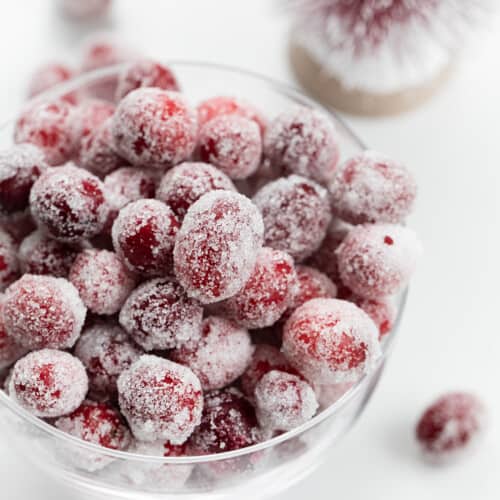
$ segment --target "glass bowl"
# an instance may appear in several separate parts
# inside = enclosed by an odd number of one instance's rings
[[[174,498],[197,499],[251,499],[269,497],[291,486],[311,473],[324,459],[326,453],[349,429],[363,411],[379,380],[398,330],[406,298],[406,292],[397,297],[399,316],[392,331],[383,341],[383,354],[373,371],[362,378],[338,398],[338,387],[332,387],[330,391],[333,402],[302,426],[254,446],[220,454],[194,457],[168,458],[146,456],[110,450],[84,442],[66,434],[28,413],[9,399],[5,392],[0,391],[0,416],[3,439],[10,439],[12,443],[24,456],[53,477],[85,493],[86,497],[134,499],[170,499]],[[343,158],[365,149],[363,143],[335,113],[322,107],[296,90],[254,73],[224,66],[202,63],[172,61],[168,63],[176,73],[185,94],[193,103],[215,95],[234,95],[246,98],[271,117],[294,104],[301,104],[320,109],[329,116],[337,129]],[[40,96],[37,100],[50,99],[115,78],[122,66],[118,66],[86,74]],[[13,119],[0,129],[0,147],[5,148],[12,145]]]

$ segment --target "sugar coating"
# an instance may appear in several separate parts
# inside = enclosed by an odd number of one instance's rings
[[[108,403],[86,400],[74,411],[69,415],[58,418],[53,425],[62,431],[86,442],[101,446],[109,449],[123,451],[127,450],[132,441],[132,436],[117,410]],[[114,459],[105,455],[83,450],[74,450],[67,458],[74,465],[89,472],[94,472],[100,470],[111,463]]]
[[[51,238],[41,230],[36,230],[27,236],[21,243],[19,247],[18,256],[22,273],[46,275],[67,278],[70,268],[79,253],[87,245],[85,242],[72,244],[67,244]]]
[[[305,381],[296,375],[276,370],[272,370],[265,374],[257,384],[255,390],[256,412],[260,425],[264,428],[270,430],[287,431],[299,426],[311,419],[314,415],[319,406],[313,388]]]
[[[267,373],[272,370],[278,370],[283,372],[296,373],[285,357],[278,348],[267,344],[258,344],[255,348],[251,361],[245,372],[241,378],[241,388],[247,397],[253,398],[256,385],[261,378]]]
[[[381,354],[377,328],[369,316],[357,306],[349,302],[336,299],[312,299],[297,309],[284,325],[282,352],[293,367],[299,371],[310,383],[325,384],[357,381],[363,374],[370,372]]]
[[[361,297],[376,300],[385,296],[394,294],[403,289],[408,283],[415,269],[417,260],[421,252],[421,245],[415,233],[410,229],[402,226],[387,224],[368,224],[353,227],[336,251],[340,277],[344,285]]]
[[[186,215],[176,241],[174,251],[174,265],[176,277],[185,289],[188,295],[206,304],[216,302],[233,296],[242,288],[250,276],[262,243],[263,233],[263,225],[262,218],[256,206],[245,196],[234,192],[217,190],[205,194],[191,206]]]
[[[352,297],[350,300],[352,301],[367,313],[375,323],[379,330],[379,339],[381,339],[392,330],[398,312],[398,308],[391,297],[382,297],[376,300],[372,299],[365,299],[357,297]]]
[[[4,297],[0,294],[0,370],[3,370],[7,368],[20,358],[26,354],[27,350],[17,342],[12,336],[7,333],[4,322],[3,309],[3,303]]]
[[[28,97],[34,97],[52,88],[57,85],[67,81],[76,76],[76,72],[66,64],[57,62],[40,65],[31,76],[28,88]],[[62,97],[62,99],[73,105],[77,103],[79,96],[77,91],[73,91]]]
[[[68,242],[75,242],[92,237],[100,233],[104,227],[110,209],[105,196],[105,187],[99,179],[85,170],[69,164],[58,168],[51,168],[44,172],[34,184],[30,194],[30,205],[33,216],[39,225],[45,228],[51,236],[61,241]]]
[[[24,210],[28,207],[30,190],[33,184],[47,167],[44,155],[41,149],[34,145],[30,144],[20,144],[9,147],[9,149],[0,152],[0,211],[7,214]]]
[[[143,283],[131,293],[120,311],[119,322],[134,340],[138,344],[147,351],[158,349],[170,349],[200,340],[203,310],[200,304],[195,300],[187,296],[181,286],[171,279],[167,278],[158,278]]]
[[[170,358],[179,363],[189,366],[198,377],[204,391],[223,388],[233,382],[244,373],[251,360],[254,349],[250,336],[247,330],[222,317],[210,316],[203,320],[201,331],[201,338],[193,345],[183,346],[170,352]]]
[[[19,263],[17,255],[17,247],[12,237],[0,227],[0,292],[5,291],[3,290],[19,277]]]
[[[280,178],[267,184],[259,190],[253,198],[254,202],[261,211],[265,226],[264,245],[289,253],[297,262],[303,260],[312,254],[320,245],[326,233],[331,217],[327,191],[322,187],[309,179],[296,175],[292,175],[286,178]]]
[[[119,199],[118,206],[121,208],[130,202],[155,197],[156,186],[157,182],[157,176],[155,172],[144,168],[125,167],[121,167],[107,175],[104,180],[104,184],[108,192]]]
[[[170,491],[182,488],[188,479],[194,467],[192,464],[157,464],[142,462],[135,462],[126,467],[125,471],[125,475],[134,485],[146,487],[150,489],[166,490]],[[129,450],[131,453],[156,457],[181,457],[187,455],[186,445],[172,445],[171,443],[160,440],[151,443],[135,441]]]
[[[109,322],[99,322],[85,329],[75,346],[74,354],[86,367],[89,378],[89,388],[92,396],[98,399],[115,399],[117,392],[116,382],[120,374],[131,366],[142,354],[142,350],[136,345],[119,325]]]
[[[473,394],[462,392],[454,392],[443,395],[427,408],[421,417],[416,428],[416,437],[423,452],[427,458],[435,462],[446,462],[459,458],[476,444],[485,428],[487,418],[486,410],[482,402]]]
[[[373,223],[401,223],[410,214],[416,195],[417,187],[414,178],[404,166],[374,151],[364,151],[343,163],[335,170],[335,174],[329,185],[331,196],[332,208],[334,215],[352,224]]]
[[[143,199],[130,203],[121,209],[113,225],[112,230],[113,247],[118,255],[123,261],[129,270],[148,276],[162,276],[171,274],[173,265],[173,250],[180,224],[176,216],[168,206],[158,200],[151,199],[147,200]]]
[[[198,120],[200,127],[215,117],[227,115],[235,115],[250,119],[254,121],[258,124],[262,135],[263,135],[267,126],[267,118],[251,104],[239,98],[228,96],[216,96],[202,101],[197,108]]]
[[[88,379],[84,366],[77,358],[66,352],[49,349],[43,349],[31,353],[20,359],[14,366],[9,384],[9,395],[17,403],[35,416],[46,418],[55,418],[72,412],[82,403],[88,390]]]
[[[68,280],[74,285],[87,308],[92,312],[101,315],[111,315],[119,311],[127,298],[135,287],[135,280],[122,262],[114,252],[96,249],[87,249],[79,254],[71,267]]]
[[[70,282],[63,278],[26,274],[7,288],[4,297],[4,320],[6,330],[15,340],[28,349],[54,348],[65,349],[73,346],[80,334],[86,315],[86,308],[79,296],[77,290]]]
[[[112,0],[86,0],[83,2],[80,0],[58,0],[58,3],[64,14],[76,20],[81,21],[95,20],[105,15],[109,10],[112,4]]]
[[[198,126],[195,113],[182,95],[176,92],[152,88],[141,88],[131,92],[120,101],[113,117],[112,128],[114,147],[118,154],[137,166],[145,165],[159,168],[170,167],[189,158],[195,147],[197,138]]]
[[[156,356],[144,355],[127,370],[121,374],[118,380],[119,401],[121,410],[127,420],[136,439],[143,441],[152,442],[159,440],[168,440],[175,445],[184,443],[200,423],[203,406],[203,396],[199,380],[189,368]]]
[[[279,114],[269,125],[264,136],[264,156],[271,166],[286,175],[293,174],[304,176],[322,184],[327,183],[333,176],[339,157],[339,148],[335,129],[332,120],[319,111],[303,106],[295,106]]]
[[[174,167],[166,172],[161,181],[156,194],[157,198],[169,205],[179,218],[182,219],[191,205],[203,195],[214,190],[218,190],[237,191],[230,178],[217,168],[207,163],[199,162],[185,162]]]
[[[244,179],[255,173],[260,165],[262,153],[262,142],[259,128],[256,121],[233,114],[231,115],[222,115],[214,118],[201,127],[198,142],[198,154],[201,160],[217,167],[232,179]]]
[[[115,102],[119,101],[133,90],[145,87],[152,87],[172,91],[180,91],[179,85],[172,70],[159,62],[148,59],[140,59],[132,63],[120,73],[118,80],[118,84],[115,96]]]
[[[80,166],[101,177],[106,175],[115,170],[123,164],[124,160],[116,154],[112,146],[111,125],[112,118],[108,118],[96,128],[91,131],[91,133],[84,137],[81,142],[78,161]]]
[[[297,291],[298,281],[293,260],[287,253],[264,246],[258,253],[256,262],[249,278],[243,288],[232,297],[224,301],[220,306],[220,310],[227,316],[246,328],[261,328],[273,325],[292,304]]]
[[[74,152],[75,148],[74,137],[71,130],[71,123],[73,106],[62,100],[44,102],[33,104],[22,112],[15,124],[14,139],[15,143],[29,143],[39,147],[43,151],[47,163],[54,166],[61,165],[69,160]]]
[[[260,431],[253,406],[245,398],[241,392],[231,387],[205,393],[203,413],[200,424],[196,429],[189,441],[190,453],[199,455],[231,451],[256,444],[260,439]]]

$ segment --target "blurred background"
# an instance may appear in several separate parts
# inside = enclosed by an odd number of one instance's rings
[[[361,117],[348,114],[342,115],[366,144],[406,163],[416,176],[420,188],[417,208],[411,222],[423,241],[426,252],[411,286],[409,301],[396,349],[373,400],[354,430],[331,452],[331,459],[305,481],[280,497],[292,500],[301,498],[382,499],[499,499],[500,433],[497,426],[500,404],[498,384],[500,373],[499,291],[500,275],[500,124],[500,66],[497,61],[500,47],[500,21],[494,13],[488,14],[458,58],[452,76],[421,107],[390,117]],[[2,121],[14,117],[25,99],[30,74],[42,63],[62,60],[77,67],[81,42],[93,31],[109,31],[138,52],[165,61],[178,59],[217,62],[253,70],[289,84],[298,85],[289,63],[289,39],[292,22],[288,3],[269,0],[182,0],[116,0],[109,16],[102,20],[80,24],[62,17],[51,0],[24,0],[20,2],[4,2],[0,23],[0,111]],[[431,467],[421,461],[413,439],[414,424],[422,408],[441,392],[454,389],[472,390],[482,396],[490,410],[491,425],[484,443],[474,456],[447,468]],[[4,446],[0,429],[0,490],[8,499],[65,500],[69,492],[47,480]]]

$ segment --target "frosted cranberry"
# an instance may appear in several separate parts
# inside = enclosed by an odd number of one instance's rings
[[[7,333],[4,322],[3,309],[3,303],[4,297],[0,295],[0,372],[11,365],[26,353],[26,349],[17,342],[12,336]]]
[[[114,399],[117,395],[117,389],[116,385],[119,375],[140,357],[142,351],[133,343],[125,332],[117,325],[111,323],[99,322],[84,330],[75,347],[74,353],[86,367],[89,378],[89,386],[92,395],[99,399],[109,398]]]
[[[20,243],[24,238],[36,229],[36,225],[32,217],[29,208],[21,212],[17,212],[10,214],[4,214],[0,212],[0,227],[11,236],[16,244]]]
[[[0,291],[2,291],[15,280],[19,275],[19,265],[16,246],[11,236],[0,228]]]
[[[367,313],[375,323],[379,330],[379,340],[392,330],[396,319],[398,310],[391,298],[381,298],[376,300],[372,299],[365,299],[357,297],[351,297],[350,300],[352,301]]]
[[[268,430],[287,431],[299,426],[311,419],[319,408],[313,388],[305,381],[296,375],[276,370],[272,370],[265,374],[256,385],[255,396],[257,415],[260,425]]]
[[[200,455],[227,452],[250,446],[257,443],[260,437],[260,431],[253,407],[236,388],[227,388],[210,392],[205,395],[203,413],[200,424],[190,439],[189,444],[191,453]]]
[[[47,167],[43,153],[40,149],[33,145],[29,144],[18,144],[0,153],[0,211],[8,214],[24,210],[27,208],[29,201],[29,194],[33,184]]]
[[[288,253],[295,259],[299,261],[304,259],[313,253],[320,245],[325,235],[331,219],[327,191],[316,183],[303,177],[293,175],[269,183],[259,190],[254,197],[253,201],[261,211],[265,226],[264,241],[265,245]]]
[[[315,384],[314,387],[321,408],[326,408],[333,404],[346,394],[353,386],[355,384],[352,382],[345,382],[334,384],[330,383],[321,385]]]
[[[64,242],[74,242],[89,238],[98,234],[103,228],[110,209],[106,199],[104,186],[98,178],[86,171],[70,165],[58,168],[48,169],[34,184],[30,194],[31,211],[36,221],[48,231],[51,236]]]
[[[201,331],[201,339],[193,345],[183,346],[171,352],[169,357],[177,362],[189,366],[198,377],[204,391],[221,388],[230,384],[242,375],[250,362],[254,348],[251,342],[250,336],[246,330],[223,318],[212,316],[204,319]]]
[[[352,303],[335,299],[313,299],[298,308],[287,321],[284,327],[282,350],[289,363],[310,381],[319,384],[355,381],[372,369],[381,353],[378,341],[378,332],[376,326],[366,313]]]
[[[385,296],[395,294],[407,285],[416,266],[416,262],[421,250],[420,244],[414,232],[406,227],[387,224],[356,226],[350,231],[336,251],[340,277],[344,285],[361,297],[375,300]]]
[[[284,252],[267,248],[263,248],[259,251],[253,271],[243,288],[232,297],[223,302],[220,307],[224,314],[247,328],[261,328],[273,325],[292,304],[295,296],[297,284],[297,276],[292,258]]]
[[[213,191],[203,196],[191,206],[186,215],[176,241],[174,251],[174,263],[176,277],[189,295],[205,303],[213,303],[235,295],[244,285],[250,276],[262,243],[263,225],[261,216],[257,208],[250,200],[242,195],[228,191]]]
[[[191,464],[165,464],[149,462],[135,462],[125,469],[125,476],[135,485],[164,492],[165,490],[170,491],[182,488],[190,476],[194,466]],[[173,445],[170,443],[161,440],[151,443],[136,441],[129,450],[131,453],[154,457],[182,457],[187,455],[186,445]]]
[[[180,93],[153,88],[142,88],[130,92],[118,105],[112,123],[112,132],[116,151],[134,165],[140,166],[144,165],[161,168],[170,167],[189,158],[195,147],[198,127],[195,114]]]
[[[168,440],[173,444],[181,444],[186,441],[200,422],[203,405],[203,396],[199,380],[189,368],[158,357],[146,355],[140,358],[127,370],[121,374],[118,380],[118,387],[120,407],[130,426],[135,437],[140,440],[150,442],[161,440]]]
[[[155,197],[156,186],[157,182],[157,177],[154,172],[146,169],[129,167],[122,167],[107,175],[104,180],[104,184],[108,192],[119,199],[118,204],[121,208],[130,202]]]
[[[416,427],[416,437],[423,451],[428,458],[435,461],[446,461],[456,458],[473,446],[480,436],[486,422],[486,411],[483,405],[474,395],[462,392],[444,394],[425,410]]]
[[[121,73],[119,77],[115,100],[118,101],[134,90],[145,87],[150,87],[173,91],[179,91],[180,89],[177,81],[172,71],[167,67],[156,61],[146,59],[142,59],[132,63],[129,67],[125,68]]]
[[[75,410],[83,401],[88,389],[88,381],[85,369],[80,361],[70,354],[62,351],[46,349],[30,353],[15,363],[9,385],[9,394],[18,404],[38,417],[51,418],[62,416]]]
[[[297,106],[278,115],[268,126],[264,139],[264,154],[268,162],[279,171],[285,174],[295,174],[310,178],[320,183],[326,183],[332,178],[339,158],[339,150],[336,131],[331,120],[320,112],[304,106]]]
[[[115,109],[114,105],[106,101],[98,99],[87,98],[78,105],[72,113],[71,126],[76,148],[76,154],[78,157],[82,140],[88,136],[104,122],[113,115]]]
[[[138,273],[151,276],[169,275],[172,271],[174,243],[180,226],[178,219],[170,208],[159,200],[141,200],[130,203],[121,209],[112,229],[113,245],[118,255],[129,269]]]
[[[238,98],[226,96],[216,96],[208,99],[200,103],[197,108],[198,116],[198,121],[201,127],[209,121],[219,116],[234,115],[240,116],[255,121],[263,134],[267,125],[267,119],[255,108],[250,104]]]
[[[72,436],[89,443],[113,450],[125,451],[130,446],[132,439],[130,432],[121,417],[120,413],[109,404],[104,402],[95,402],[88,400],[82,403],[78,408],[69,415],[58,418],[54,424],[56,428]],[[90,472],[94,472],[103,468],[113,461],[112,457],[79,449],[72,451],[69,460],[78,467]]]
[[[109,12],[113,0],[86,0],[83,2],[80,0],[58,0],[59,5],[63,13],[69,17],[79,21],[84,20],[94,20],[102,17]]]
[[[64,349],[72,347],[80,334],[85,319],[86,309],[75,288],[71,283],[63,278],[26,274],[15,282],[6,290],[4,298],[4,320],[6,330],[15,340],[28,349],[38,349],[47,347]]]
[[[186,162],[169,169],[162,179],[156,194],[157,198],[169,205],[179,218],[182,219],[191,205],[206,193],[215,190],[237,191],[231,180],[222,172],[213,166],[202,162]]]
[[[71,157],[75,149],[74,137],[71,128],[71,124],[72,106],[61,100],[56,101],[37,103],[33,104],[22,112],[17,121],[15,126],[14,139],[16,143],[29,143],[39,147],[43,151],[46,161],[51,165],[60,165],[68,161]]]
[[[224,115],[215,118],[206,123],[200,130],[198,152],[200,159],[217,167],[232,179],[244,179],[255,173],[260,164],[262,152],[262,142],[258,126],[253,120],[236,115]]]
[[[201,306],[194,300],[187,297],[182,287],[169,278],[159,278],[145,282],[132,292],[121,310],[119,320],[121,325],[138,344],[148,351],[156,349],[160,350],[178,347],[184,344],[197,341],[200,337],[203,311]]]
[[[264,344],[260,344],[256,346],[251,362],[241,379],[241,385],[242,389],[247,396],[252,398],[254,394],[255,388],[258,382],[264,375],[272,370],[277,370],[290,373],[296,373],[279,349],[271,345]]]
[[[115,153],[112,147],[111,126],[111,118],[109,118],[91,132],[90,134],[83,138],[81,142],[78,161],[80,166],[101,177],[106,175],[115,170],[123,164],[123,159]]]
[[[59,63],[49,63],[41,66],[34,72],[31,78],[28,90],[28,95],[30,98],[38,95],[52,88],[57,85],[68,81],[76,76],[75,71],[65,64]],[[78,92],[72,91],[61,98],[74,106],[78,100]]]
[[[70,269],[69,280],[74,285],[87,308],[93,313],[101,315],[110,315],[118,312],[135,286],[135,281],[125,266],[115,253],[106,250],[88,249],[79,254]]]
[[[373,151],[364,151],[339,166],[329,186],[331,194],[332,207],[335,215],[348,222],[355,224],[380,222],[397,223],[404,221],[411,211],[416,195],[416,183],[409,171],[402,165]]]

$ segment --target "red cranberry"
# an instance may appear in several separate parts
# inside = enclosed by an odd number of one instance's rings
[[[119,200],[118,203],[120,209],[130,202],[142,199],[154,198],[156,189],[157,177],[156,172],[147,169],[128,167],[122,167],[107,175],[104,180],[104,184],[108,192]]]
[[[366,312],[375,323],[379,330],[379,339],[381,339],[392,330],[396,319],[398,310],[391,298],[385,297],[377,300],[371,299],[364,299],[357,297],[353,297],[349,299]]]
[[[9,395],[21,406],[36,416],[47,418],[58,417],[69,413],[76,409],[83,401],[88,389],[88,381],[85,369],[79,360],[66,352],[48,349],[33,352],[20,359],[14,366],[9,386]]]
[[[0,291],[2,291],[9,285],[19,277],[19,263],[17,255],[17,248],[11,236],[0,227]]]
[[[135,437],[140,440],[150,442],[161,440],[168,440],[173,444],[181,444],[186,441],[200,422],[203,405],[203,398],[200,383],[198,379],[189,368],[155,356],[144,355],[127,370],[121,374],[118,380],[118,388],[120,407],[130,426]]]
[[[168,278],[159,278],[145,282],[133,291],[123,306],[120,315],[120,323],[123,327],[136,342],[147,351],[169,349],[181,346],[187,343],[196,342],[200,337],[203,311],[201,306],[194,300],[187,297],[181,286]]]
[[[26,349],[17,342],[12,336],[7,333],[4,322],[3,311],[3,305],[4,297],[0,295],[0,372],[7,368],[20,358],[26,354]]]
[[[0,225],[13,239],[16,244],[18,244],[28,235],[36,229],[36,225],[32,217],[29,208],[21,212],[17,212],[10,214],[2,214],[0,210]]]
[[[30,98],[38,95],[52,88],[57,85],[68,81],[76,76],[75,71],[65,64],[59,63],[49,63],[41,66],[33,73],[28,90],[28,95]],[[62,97],[62,99],[73,105],[78,102],[78,91],[73,91]]]

